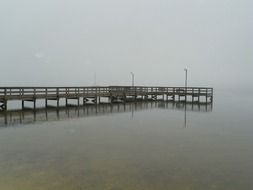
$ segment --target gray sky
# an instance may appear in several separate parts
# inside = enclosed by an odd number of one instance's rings
[[[173,86],[184,85],[184,67],[189,68],[189,86],[212,86],[216,87],[240,85],[242,86],[253,85],[253,28],[253,0],[247,0],[21,0],[0,0],[0,86],[12,85],[16,86],[39,85],[61,86],[68,85],[94,85],[94,73],[96,72],[98,85],[131,85],[131,71],[135,73],[136,85],[154,85]]]

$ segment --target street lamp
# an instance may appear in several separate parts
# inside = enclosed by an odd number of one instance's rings
[[[184,69],[185,73],[185,88],[187,88],[187,76],[188,72],[187,68]]]
[[[185,73],[185,102],[187,102],[187,79],[188,69],[186,68],[184,69]],[[185,105],[186,107],[186,104]]]
[[[132,79],[132,86],[134,86],[134,73],[132,72],[130,72]]]

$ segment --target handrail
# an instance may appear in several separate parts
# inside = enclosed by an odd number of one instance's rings
[[[97,95],[101,95],[105,94],[116,93],[135,94],[135,95],[143,93],[159,94],[163,93],[174,94],[207,94],[205,95],[213,94],[213,88],[205,87],[163,87],[157,86],[159,87],[147,86],[107,86],[89,86],[85,87],[0,87],[0,98],[2,99],[11,96],[17,96],[21,97],[28,96],[44,96],[46,97],[55,96],[59,97],[62,96],[66,97],[76,95],[74,96]]]

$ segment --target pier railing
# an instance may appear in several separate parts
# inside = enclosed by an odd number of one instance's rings
[[[181,96],[185,95],[198,96],[213,96],[213,88],[197,87],[156,87],[134,86],[135,87],[129,86],[109,86],[105,87],[97,86],[95,87],[0,87],[0,100],[15,100],[38,99],[71,98],[86,97],[103,96],[107,97],[112,96],[116,96],[125,95],[129,96],[150,95],[181,95]]]

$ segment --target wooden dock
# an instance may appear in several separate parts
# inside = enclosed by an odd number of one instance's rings
[[[65,106],[69,106],[68,101],[69,99],[76,100],[76,106],[84,105],[88,103],[98,104],[103,103],[102,99],[107,99],[106,103],[123,102],[133,101],[154,100],[174,101],[197,102],[203,102],[209,103],[213,101],[213,88],[201,87],[157,87],[135,86],[95,86],[93,87],[0,87],[0,109],[3,111],[7,110],[8,101],[21,101],[22,109],[26,108],[25,107],[25,102],[32,102],[34,111],[36,108],[36,100],[45,100],[45,107],[49,107],[48,102],[50,100],[56,101],[56,107],[60,107],[60,99],[65,99]]]

